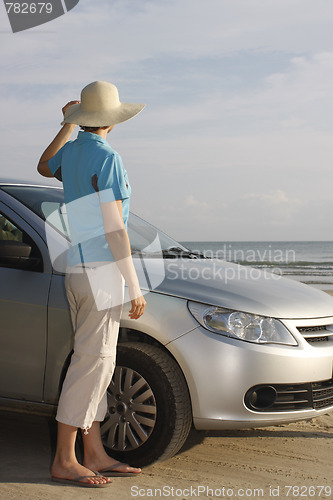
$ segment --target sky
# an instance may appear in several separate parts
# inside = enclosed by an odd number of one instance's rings
[[[60,128],[62,106],[70,100],[79,99],[81,89],[91,81],[106,80],[118,86],[121,101],[147,103],[145,110],[128,122],[117,125],[108,137],[110,144],[122,156],[132,187],[131,210],[179,241],[252,241],[333,240],[333,198],[332,194],[333,132],[333,2],[329,0],[120,0],[80,0],[79,4],[68,13],[44,25],[13,34],[2,1],[0,5],[0,54],[1,166],[0,176],[42,182],[36,168],[40,155]]]

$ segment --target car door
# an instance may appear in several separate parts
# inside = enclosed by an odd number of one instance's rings
[[[43,386],[46,356],[47,340],[47,307],[51,276],[50,267],[48,262],[46,245],[34,229],[6,205],[0,202],[0,243],[5,247],[7,241],[25,242],[32,247],[32,253],[37,263],[34,268],[24,268],[19,264],[8,263],[5,259],[0,259],[0,397],[26,400],[31,401],[41,401],[43,397]]]

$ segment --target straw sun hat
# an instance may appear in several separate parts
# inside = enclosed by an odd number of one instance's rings
[[[138,114],[145,106],[145,104],[124,103],[120,102],[117,87],[110,83],[102,81],[96,81],[88,85],[82,90],[80,103],[71,105],[66,111],[62,124],[69,123],[83,126],[96,127],[111,126],[128,120]]]

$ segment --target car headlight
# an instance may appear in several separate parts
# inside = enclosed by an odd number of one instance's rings
[[[213,332],[223,335],[254,343],[262,344],[273,343],[297,346],[297,342],[286,327],[278,320],[273,318],[256,315],[238,311],[229,310],[214,306],[189,301],[188,306],[190,311],[196,320],[205,328]]]

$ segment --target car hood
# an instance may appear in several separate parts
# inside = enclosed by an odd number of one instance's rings
[[[333,297],[324,292],[304,284],[274,274],[249,267],[230,263],[215,259],[189,259],[179,258],[173,259],[141,258],[140,269],[136,266],[141,284],[157,292],[231,309],[283,319],[312,318],[333,316]]]

